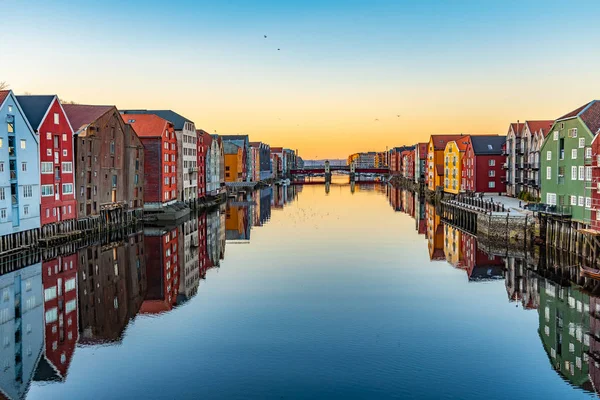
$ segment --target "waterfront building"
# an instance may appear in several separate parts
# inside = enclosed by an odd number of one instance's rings
[[[402,165],[402,176],[410,181],[414,180],[414,165],[415,167],[414,158],[414,150],[405,150],[401,153]]]
[[[463,157],[468,145],[470,144],[470,136],[465,135],[447,142],[444,153],[444,192],[453,194],[457,194],[461,191],[462,177],[462,165]]]
[[[11,90],[0,91],[0,119],[2,123],[0,129],[0,237],[11,235],[20,237],[19,242],[26,243],[23,239],[27,231],[31,231],[40,227],[40,171],[39,144],[38,137],[27,119],[26,115],[12,91]],[[54,196],[54,185],[52,189],[45,187],[41,196]]]
[[[77,252],[43,261],[42,266],[42,281],[44,293],[43,299],[44,311],[46,317],[44,331],[45,345],[43,355],[36,372],[36,381],[40,376],[45,380],[55,380],[64,381],[75,350],[76,344],[79,338],[79,324],[77,278],[78,272],[78,261]]]
[[[390,174],[395,175],[399,175],[401,174],[400,167],[401,164],[400,159],[400,155],[397,148],[393,148],[388,152],[390,153],[389,158],[390,159],[389,164]]]
[[[211,178],[208,174],[210,168],[208,164],[211,160],[210,154],[209,154],[213,139],[209,133],[201,129],[196,131],[197,133],[197,156],[198,178],[198,198],[201,199],[206,197],[208,193],[207,185]]]
[[[279,153],[274,152],[274,148],[271,148],[271,156],[270,154],[272,168],[273,172],[273,178],[276,179],[281,179],[283,176],[283,161]]]
[[[506,177],[507,195],[515,197],[523,190],[523,183],[517,179],[517,170],[524,155],[520,153],[521,151],[521,139],[523,127],[523,123],[516,122],[518,123],[510,123],[507,135],[506,136],[506,146],[505,150],[506,162],[506,168],[507,170]]]
[[[427,152],[427,143],[419,143],[415,145],[414,168],[414,179],[416,183],[425,182],[425,178],[427,174],[426,172]]]
[[[177,285],[177,279],[179,279],[179,286],[176,303],[180,304],[196,296],[200,280],[200,275],[199,262],[202,258],[201,252],[205,238],[200,236],[200,234],[204,235],[204,227],[201,232],[199,229],[199,222],[204,223],[205,219],[192,217],[178,226],[178,237],[184,239],[184,246],[178,245],[178,260],[180,260],[180,275],[175,277],[174,284]],[[177,275],[177,270],[173,272]],[[179,240],[180,245],[182,240]]]
[[[75,193],[73,130],[58,97],[54,95],[42,96],[26,95],[28,96],[16,96],[28,120],[38,137],[39,144],[40,178],[40,187],[43,192],[40,199],[40,217],[42,229],[47,225],[60,223],[62,221],[75,219],[77,215],[77,204]],[[22,172],[33,173],[39,168],[35,165],[27,165],[27,170]]]
[[[126,110],[121,112],[125,114],[154,114],[172,123],[175,130],[177,141],[177,174],[178,200],[190,204],[196,203],[198,196],[198,187],[197,144],[197,135],[194,122],[171,110],[143,110]]]
[[[506,187],[502,169],[506,159],[503,153],[503,146],[506,142],[506,136],[493,136],[484,135],[480,136],[471,136],[470,141],[466,149],[462,162],[462,171],[461,190],[472,193],[505,193]]]
[[[252,179],[252,175],[251,168],[252,170],[250,148],[248,135],[221,135],[222,140],[227,143],[231,143],[237,145],[241,150],[241,154],[242,156],[240,165],[241,169],[241,176],[236,179],[241,182],[248,182]]]
[[[144,148],[139,138],[132,127],[124,122],[116,107],[108,106],[65,104],[63,107],[75,132],[75,153],[76,197],[78,205],[78,219],[99,215],[104,221],[117,222],[123,220],[125,212],[137,213],[143,209],[144,157]]]
[[[243,158],[243,149],[239,146],[232,142],[228,141],[224,141],[223,145],[224,151],[225,179],[226,182],[243,182],[244,161]]]
[[[359,153],[358,158],[356,162],[356,168],[375,168],[376,162],[376,153],[374,152],[361,152],[363,153]]]
[[[177,140],[173,124],[165,119],[153,114],[129,114],[121,116],[127,124],[132,126],[144,147],[144,153],[149,161],[144,164],[143,179],[143,189],[144,209],[150,211],[160,210],[177,201],[178,180],[177,165]]]
[[[427,147],[427,186],[429,190],[433,191],[440,187],[443,189],[444,183],[444,172],[445,167],[444,158],[444,153],[447,142],[460,139],[463,135],[457,134],[459,135],[431,135]]]
[[[272,177],[271,163],[270,158],[270,146],[263,142],[250,142],[253,154],[253,161],[254,177],[255,181],[263,181],[268,179]]]
[[[177,296],[179,292],[179,277],[180,273],[179,266],[183,261],[178,255],[179,236],[177,227],[163,227],[159,228],[151,227],[144,227],[144,240],[147,282],[147,287],[146,296],[140,308],[140,313],[145,314],[155,314],[170,311],[177,304]]]
[[[2,341],[0,348],[0,361],[2,365],[2,373],[0,373],[0,398],[17,399],[25,399],[27,391],[35,373],[36,367],[41,356],[44,343],[44,324],[51,324],[57,321],[56,309],[50,310],[44,314],[41,263],[38,262],[27,267],[0,276],[0,337]],[[16,129],[20,128],[17,123]]]
[[[540,186],[541,182],[540,175],[540,153],[541,147],[553,124],[554,120],[541,120],[539,121],[527,121],[523,124],[519,153],[524,155],[519,161],[516,171],[516,180],[524,186],[522,192],[530,194],[525,198],[533,201],[540,199]],[[506,169],[510,165],[506,161]],[[520,192],[515,194],[519,195]]]
[[[542,202],[555,207],[556,212],[566,216],[570,216],[572,221],[580,224],[589,225],[591,221],[592,195],[591,191],[592,179],[592,141],[600,129],[600,102],[594,100],[557,119],[541,147],[541,181]]]
[[[388,167],[388,163],[387,159],[386,152],[377,152],[375,155],[375,167],[378,168],[384,168]]]

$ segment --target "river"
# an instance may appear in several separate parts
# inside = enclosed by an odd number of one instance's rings
[[[555,399],[592,397],[600,378],[599,365],[594,360],[600,339],[599,298],[516,257],[485,254],[474,237],[442,223],[434,208],[411,193],[378,184],[351,185],[335,182],[326,188],[323,184],[263,189],[180,225],[134,229],[55,256],[42,256],[30,265],[5,271],[0,278],[0,299],[9,310],[0,314],[0,389],[6,398],[56,399],[165,398],[243,399],[388,398],[445,398],[478,399],[534,398]]]

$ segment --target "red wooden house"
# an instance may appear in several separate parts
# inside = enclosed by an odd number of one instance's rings
[[[471,136],[471,140],[467,147],[463,158],[461,186],[461,190],[468,192],[479,193],[501,193],[506,192],[506,185],[502,167],[507,158],[503,154],[503,147],[506,140],[506,136]]]
[[[150,161],[144,164],[144,209],[149,210],[157,210],[175,202],[177,198],[177,141],[173,123],[153,114],[121,114],[123,120],[133,127],[144,147],[145,156]]]
[[[40,166],[41,179],[39,184],[43,187],[53,186],[53,195],[47,196],[41,196],[41,206],[40,213],[42,226],[76,218],[77,214],[75,191],[73,129],[57,96],[53,95],[43,96],[16,96],[30,124],[39,136]]]
[[[196,130],[198,139],[197,144],[197,151],[198,183],[198,198],[200,199],[205,197],[206,195],[207,179],[206,181],[206,169],[207,155],[210,150],[213,138],[209,133],[203,130]]]

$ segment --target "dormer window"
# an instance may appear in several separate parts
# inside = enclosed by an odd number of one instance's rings
[[[136,120],[134,119],[129,119],[128,122],[130,124],[135,123]]]

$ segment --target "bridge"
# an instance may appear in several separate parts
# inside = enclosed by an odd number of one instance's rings
[[[308,167],[300,169],[291,169],[289,173],[293,176],[303,175],[320,174],[325,174],[326,170],[325,166],[316,166],[314,167]],[[353,172],[357,174],[389,174],[389,168],[355,168]],[[328,167],[330,172],[340,171],[351,172],[351,168],[349,165],[341,166],[332,165]]]

